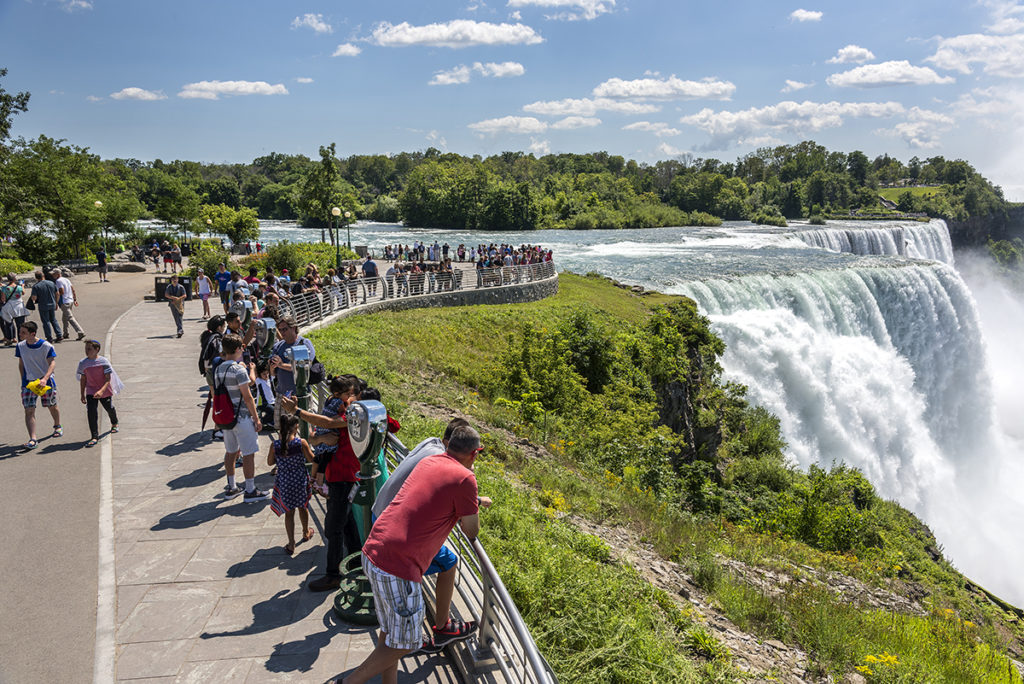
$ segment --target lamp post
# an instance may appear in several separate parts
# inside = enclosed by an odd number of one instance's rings
[[[103,246],[105,252],[107,248],[106,245],[105,222],[101,219],[101,227]],[[99,199],[94,202],[94,206],[99,210],[102,208],[103,204]]]
[[[206,221],[208,233],[210,233],[212,237],[212,219],[208,218]]]
[[[334,223],[334,240],[336,248],[336,275],[340,277],[341,273],[340,240],[340,236],[338,235],[337,224],[338,218],[341,213],[340,207],[332,207],[331,212]]]
[[[347,232],[347,246],[350,252],[352,251],[352,247],[350,229],[349,223],[351,216],[351,211],[345,211],[344,214],[345,224]]]

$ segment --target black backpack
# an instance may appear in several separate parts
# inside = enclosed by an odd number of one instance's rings
[[[217,332],[206,331],[201,338],[201,351],[198,362],[199,373],[205,376],[207,372],[212,370],[212,366],[211,362],[220,354],[220,346],[221,334]]]

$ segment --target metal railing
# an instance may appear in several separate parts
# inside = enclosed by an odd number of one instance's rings
[[[472,270],[457,268],[449,272],[432,272],[408,273],[358,278],[312,291],[280,298],[280,313],[293,315],[300,327],[319,321],[339,311],[374,302],[459,291],[520,285],[548,279],[556,276],[554,263],[549,261],[535,264]]]

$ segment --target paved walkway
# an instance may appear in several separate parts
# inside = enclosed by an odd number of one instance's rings
[[[354,667],[372,650],[376,632],[340,623],[332,613],[332,593],[311,593],[303,587],[323,562],[322,527],[323,511],[318,501],[310,508],[317,535],[289,557],[281,549],[286,541],[283,520],[270,511],[268,502],[245,504],[240,497],[226,501],[219,497],[224,485],[222,444],[199,432],[205,388],[196,366],[197,340],[203,325],[199,301],[186,303],[186,336],[177,340],[167,303],[145,302],[131,309],[116,326],[108,356],[128,389],[116,400],[122,431],[112,437],[112,530],[116,561],[111,579],[116,585],[116,629],[110,644],[118,681],[175,682],[320,682]],[[405,658],[400,682],[458,682],[443,656]],[[264,459],[270,438],[262,436],[257,462],[257,486],[268,489],[273,483]],[[100,611],[103,615],[104,577],[100,574]]]

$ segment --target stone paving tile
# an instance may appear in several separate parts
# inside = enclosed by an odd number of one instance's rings
[[[183,665],[176,679],[176,684],[207,684],[213,682],[220,684],[241,684],[245,682],[251,668],[262,665],[261,660],[254,658],[244,658],[240,659],[217,660],[194,662],[188,662]]]
[[[277,682],[295,682],[320,684],[343,671],[345,659],[344,654],[334,653],[324,653],[315,658],[302,655],[273,655],[264,662],[253,666],[245,683],[259,684]]]
[[[124,622],[153,585],[122,585],[117,588],[116,596],[117,604],[117,614],[116,619],[118,627]]]
[[[117,633],[118,643],[165,641],[197,638],[201,634],[209,617],[219,601],[219,597],[188,597],[183,596],[161,601],[141,601],[131,614],[120,626]]]
[[[192,648],[193,640],[186,640],[126,644],[118,647],[117,673],[118,679],[135,679],[147,677],[171,677],[175,676]]]
[[[116,558],[116,570],[117,584],[148,584],[173,581],[189,561],[202,540],[186,539],[136,542],[130,553]]]

